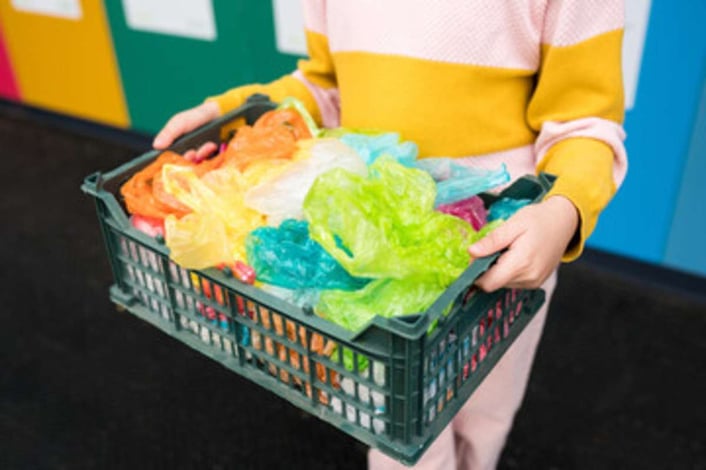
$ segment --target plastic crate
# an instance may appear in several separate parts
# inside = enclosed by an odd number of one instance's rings
[[[163,240],[152,238],[133,228],[119,199],[119,187],[132,175],[156,158],[159,152],[153,150],[109,172],[91,174],[81,188],[95,198],[99,220],[115,282],[110,289],[111,301],[221,364],[367,444],[406,464],[414,464],[474,391],[544,302],[544,291],[504,289],[488,294],[473,288],[474,281],[499,255],[476,260],[425,313],[389,319],[377,317],[361,332],[353,333],[250,285],[244,284],[216,269],[186,270],[170,260]],[[224,140],[236,123],[251,122],[274,105],[265,98],[253,97],[241,108],[179,140],[171,149],[180,152],[205,142]],[[540,199],[552,183],[551,176],[523,177],[498,195],[482,194],[487,205],[499,197]]]

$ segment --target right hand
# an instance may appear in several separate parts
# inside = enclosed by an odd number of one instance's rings
[[[217,118],[220,114],[220,110],[217,104],[212,101],[207,101],[200,105],[175,114],[159,132],[156,136],[153,142],[154,149],[162,150],[168,147],[179,137]],[[202,160],[218,149],[218,145],[213,142],[207,142],[197,149],[188,151],[183,155],[185,159],[196,161]]]

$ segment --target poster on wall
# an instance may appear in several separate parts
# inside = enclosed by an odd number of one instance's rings
[[[11,4],[13,8],[20,12],[37,14],[75,20],[80,20],[82,17],[82,10],[80,0],[12,0]]]
[[[625,108],[629,110],[633,108],[637,89],[645,39],[650,15],[651,0],[627,0],[625,4],[625,30],[623,44],[623,72],[625,92]]]
[[[216,41],[217,35],[212,0],[122,0],[127,24],[129,28],[140,31],[170,35],[208,41]]]
[[[304,30],[304,19],[300,0],[272,0],[273,7],[276,39],[276,46],[279,52],[295,55],[304,56],[307,54],[306,45],[306,40]]]

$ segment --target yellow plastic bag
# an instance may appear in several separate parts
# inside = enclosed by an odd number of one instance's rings
[[[243,205],[243,194],[252,181],[233,166],[227,166],[208,173],[200,179],[192,169],[173,165],[164,165],[162,172],[165,191],[190,208],[193,212],[179,219],[173,216],[166,217],[165,226],[166,243],[170,250],[170,257],[180,265],[189,269],[202,269],[220,264],[246,260],[245,239],[249,232],[264,224],[265,220],[263,215]],[[256,179],[268,174],[267,168],[263,166],[250,177]]]

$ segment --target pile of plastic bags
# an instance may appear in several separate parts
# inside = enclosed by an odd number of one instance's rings
[[[136,220],[162,224],[171,259],[189,270],[245,262],[256,272],[257,286],[295,303],[311,305],[317,314],[350,330],[359,331],[375,314],[388,317],[423,312],[470,264],[469,246],[527,202],[505,201],[489,214],[478,194],[510,181],[505,167],[492,171],[467,168],[447,158],[417,159],[417,146],[411,142],[401,142],[399,134],[318,129],[299,103],[290,99],[279,108],[264,114],[253,126],[240,127],[232,140],[215,156],[201,162],[191,162],[172,152],[164,152],[157,160],[131,178],[121,189],[127,209]]]

